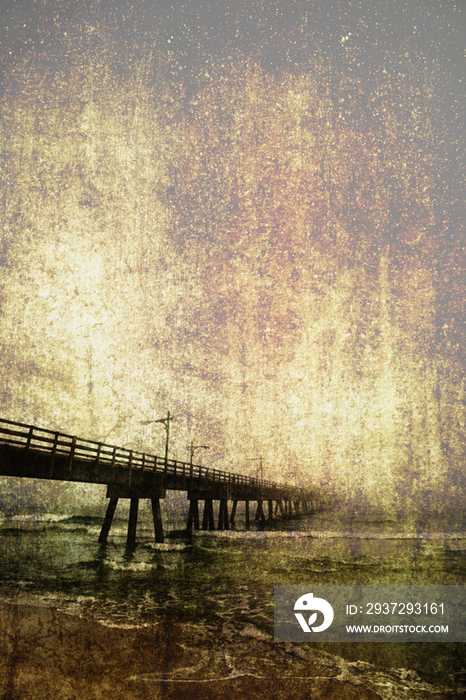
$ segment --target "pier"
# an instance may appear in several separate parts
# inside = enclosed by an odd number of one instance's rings
[[[217,530],[227,530],[234,526],[238,502],[244,502],[246,527],[250,525],[251,517],[263,524],[278,517],[289,518],[314,512],[318,504],[318,494],[313,490],[282,484],[266,479],[259,479],[136,451],[8,420],[0,419],[0,475],[7,476],[99,484],[107,485],[108,506],[99,538],[100,543],[106,543],[119,499],[130,499],[127,546],[135,546],[139,499],[151,499],[156,543],[163,543],[164,537],[160,500],[165,498],[167,490],[186,491],[188,501],[187,530],[215,530],[214,501],[218,501]]]

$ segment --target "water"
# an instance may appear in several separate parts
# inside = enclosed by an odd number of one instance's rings
[[[7,663],[4,698],[26,697],[24,677],[42,679],[31,697],[52,697],[55,693],[48,668],[38,652],[48,645],[64,654],[72,645],[74,662],[81,657],[94,660],[88,674],[67,666],[64,678],[76,673],[84,686],[69,697],[92,697],[88,690],[98,682],[112,684],[112,677],[127,685],[124,697],[194,697],[196,688],[202,697],[226,697],[233,686],[238,697],[262,696],[295,698],[310,697],[376,697],[384,700],[459,697],[466,693],[466,654],[462,644],[277,644],[273,642],[273,586],[297,584],[464,584],[466,571],[466,532],[443,523],[427,528],[380,519],[354,518],[325,513],[245,532],[239,513],[236,530],[225,532],[199,532],[189,538],[182,532],[183,520],[172,520],[165,544],[156,544],[147,511],[140,520],[135,551],[126,550],[127,516],[114,520],[107,546],[97,544],[103,515],[77,516],[37,512],[0,516],[0,601],[6,634],[33,666],[26,671],[27,660],[13,673]],[[39,630],[33,640],[26,622]],[[12,655],[11,648],[4,642],[6,653]],[[74,647],[83,638],[82,648]],[[26,644],[27,637],[35,653]]]

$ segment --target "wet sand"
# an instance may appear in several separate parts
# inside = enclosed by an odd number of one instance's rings
[[[49,607],[33,605],[0,603],[0,689],[3,700],[99,700],[173,699],[234,699],[302,700],[310,698],[327,698],[331,700],[379,700],[381,696],[354,677],[345,677],[344,669],[335,665],[330,656],[318,653],[310,660],[272,648],[274,643],[255,639],[250,640],[250,672],[244,670],[247,659],[239,657],[235,649],[219,654],[214,633],[206,636],[169,623],[156,626],[125,629],[105,626],[89,620],[84,620]]]

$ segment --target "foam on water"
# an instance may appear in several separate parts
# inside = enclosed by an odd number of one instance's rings
[[[269,530],[254,530],[246,531],[238,530],[216,531],[198,531],[192,534],[196,537],[211,537],[236,540],[275,540],[308,538],[315,539],[327,539],[382,540],[435,540],[439,541],[448,540],[466,540],[466,531],[457,532],[401,531],[392,532],[362,531],[340,529],[338,530],[289,530],[285,531]]]
[[[4,520],[9,520],[15,523],[26,523],[24,524],[33,523],[56,523],[70,519],[68,515],[49,513],[30,513],[28,514],[18,514],[10,516]]]
[[[152,549],[163,552],[177,552],[175,551],[183,552],[192,549],[192,544],[187,543],[183,544],[179,544],[167,542],[163,543],[150,542],[145,544]]]
[[[142,562],[135,563],[119,562],[114,560],[110,560],[105,563],[114,570],[121,571],[125,571],[137,573],[140,572],[146,572],[149,570],[154,570],[158,568],[158,563]]]

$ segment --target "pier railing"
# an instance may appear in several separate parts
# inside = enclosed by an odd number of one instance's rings
[[[242,486],[265,489],[283,489],[287,486],[270,480],[251,477],[192,464],[187,462],[169,459],[100,442],[80,438],[67,434],[16,422],[0,418],[0,443],[28,451],[48,453],[51,457],[68,457],[71,466],[74,460],[82,460],[107,467],[120,468],[127,468],[129,472],[138,470],[163,473],[175,477],[187,478],[198,483],[207,483],[230,484],[235,487]]]

